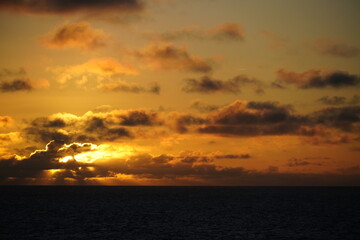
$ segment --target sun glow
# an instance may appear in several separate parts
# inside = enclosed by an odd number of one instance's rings
[[[92,163],[96,161],[100,161],[101,160],[106,161],[110,159],[119,159],[133,155],[138,150],[131,146],[125,145],[111,145],[107,144],[97,145],[89,143],[73,143],[71,144],[65,144],[61,149],[60,147],[59,152],[63,151],[69,154],[59,159],[59,163],[66,163],[69,161],[73,160],[77,162],[86,163]]]
[[[68,162],[68,161],[73,159],[73,157],[71,156],[66,156],[64,157],[59,159],[60,164],[61,163],[65,163]]]
[[[61,169],[48,169],[50,170],[46,170],[51,174],[54,174],[58,172],[61,172],[63,170]]]

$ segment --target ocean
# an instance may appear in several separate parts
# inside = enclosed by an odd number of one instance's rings
[[[0,186],[0,239],[72,239],[193,239],[322,239],[326,240],[337,239],[360,239],[360,187],[142,187],[96,186]]]

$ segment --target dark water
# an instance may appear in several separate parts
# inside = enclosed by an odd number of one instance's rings
[[[327,239],[360,239],[360,188],[316,187],[59,187],[38,187],[0,187],[0,239]]]

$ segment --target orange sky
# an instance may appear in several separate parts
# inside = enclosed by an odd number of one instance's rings
[[[100,184],[123,185],[360,185],[360,71],[360,33],[357,29],[359,2],[355,0],[335,1],[292,1],[202,0],[196,1],[164,0],[72,1],[68,0],[28,1],[5,1],[0,1],[0,52],[0,184]]]

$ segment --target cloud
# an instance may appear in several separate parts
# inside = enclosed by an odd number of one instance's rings
[[[188,132],[188,130],[189,126],[194,125],[199,126],[197,125],[204,124],[208,121],[207,120],[201,117],[194,116],[190,114],[185,114],[174,112],[173,111],[169,117],[168,122],[168,123],[176,132],[180,133],[184,133]]]
[[[11,92],[24,91],[28,91],[33,90],[33,87],[29,79],[23,78],[25,79],[17,79],[10,81],[5,81],[0,82],[0,91],[3,92]]]
[[[143,110],[131,110],[133,111],[129,111],[124,114],[118,114],[117,116],[120,120],[120,125],[129,126],[137,126],[139,125],[148,126],[161,124],[161,122],[158,118],[158,117],[157,113],[153,112],[147,112]]]
[[[110,92],[120,92],[139,93],[145,93],[160,94],[160,90],[161,90],[160,86],[156,83],[151,84],[151,86],[147,88],[135,83],[131,83],[121,82],[117,82],[107,83],[103,83],[98,85],[97,88],[103,91]]]
[[[143,10],[143,5],[141,1],[137,0],[104,0],[100,1],[94,0],[79,0],[75,1],[71,0],[44,0],[38,1],[18,0],[14,1],[8,0],[0,0],[0,11],[5,11],[17,13],[24,13],[38,15],[65,15],[79,13],[83,13],[89,15],[101,14],[116,13],[125,13],[138,12]]]
[[[94,177],[98,174],[90,171],[88,167],[89,163],[76,160],[75,155],[86,152],[92,151],[92,149],[97,146],[90,143],[74,143],[67,145],[60,141],[50,141],[43,150],[37,150],[28,157],[20,160],[14,157],[0,160],[0,182],[6,182],[10,179],[15,179],[20,183],[25,184],[32,181],[29,179],[39,178],[40,180],[48,175],[51,170],[55,171],[55,174],[47,181],[56,181],[52,183],[60,183],[59,180],[63,180],[66,178],[71,178],[75,180],[79,183],[82,183],[85,178],[90,177]],[[45,182],[37,182],[41,184]]]
[[[54,68],[51,70],[59,75],[58,79],[59,83],[64,84],[70,81],[74,81],[80,86],[84,86],[89,80],[93,79],[97,81],[102,81],[111,79],[113,77],[125,75],[135,75],[139,72],[133,66],[120,63],[120,62],[113,58],[93,58],[82,64]]]
[[[226,22],[224,23],[219,25],[214,27],[214,28],[208,30],[207,33],[215,38],[223,40],[222,39],[240,40],[240,41],[244,40],[245,32],[244,28],[239,24],[238,23],[230,22]]]
[[[227,81],[224,81],[213,79],[207,76],[204,76],[200,79],[186,79],[185,81],[185,85],[182,89],[183,91],[191,93],[191,92],[210,93],[223,92],[238,93],[240,90],[237,82],[231,80]]]
[[[140,135],[143,136],[144,132],[144,128],[139,134],[138,132],[140,127],[161,126],[163,122],[156,112],[144,110],[120,110],[116,109],[102,112],[92,112],[90,111],[81,116],[63,113],[54,114],[47,117],[36,118],[27,124],[23,131],[24,136],[28,139],[37,142],[46,143],[52,140],[61,141],[65,143],[69,143],[78,141],[105,142],[112,142],[121,139],[126,139],[135,138]]]
[[[360,133],[360,106],[346,106],[342,107],[331,107],[320,110],[313,113],[309,114],[309,116],[315,123],[323,125],[340,129],[344,131],[352,132],[356,132]]]
[[[358,95],[354,95],[350,98],[349,98],[341,96],[325,96],[318,99],[316,100],[319,102],[326,105],[342,105],[346,104],[351,105],[356,105],[360,103],[360,96]]]
[[[291,158],[293,159],[289,159],[288,162],[287,166],[292,167],[296,167],[310,165],[311,163],[311,162],[301,159],[295,158]]]
[[[198,133],[209,134],[213,134],[225,136],[247,136],[286,135],[296,135],[301,136],[306,139],[306,142],[314,144],[339,144],[348,143],[357,139],[360,135],[360,106],[329,107],[307,114],[295,114],[291,105],[284,105],[274,102],[257,102],[251,101],[249,102],[237,100],[232,103],[208,114],[204,123],[197,127]]]
[[[225,154],[223,155],[215,155],[214,157],[218,159],[248,159],[253,157],[249,154]]]
[[[209,29],[200,29],[200,27],[195,25],[183,27],[182,29],[176,30],[167,31],[160,34],[147,34],[151,38],[155,38],[167,41],[194,39],[201,40],[222,40],[239,41],[243,41],[245,37],[245,31],[243,27],[239,23],[231,22],[226,22],[221,24],[220,24]]]
[[[324,104],[329,105],[340,105],[345,104],[346,100],[346,97],[339,96],[335,96],[329,97],[330,96],[325,96],[320,98],[316,101],[318,101]]]
[[[243,136],[272,135],[295,134],[299,134],[302,124],[307,121],[305,117],[294,115],[291,107],[286,105],[281,105],[274,102],[246,102],[237,100],[230,104],[209,115],[209,124],[198,129],[200,133],[208,133],[234,136],[238,135]]]
[[[356,87],[360,85],[360,77],[356,75],[348,74],[350,73],[340,71],[326,72],[321,70],[313,69],[307,71],[302,73],[298,73],[289,71],[285,69],[279,69],[276,73],[277,77],[277,81],[274,83],[279,85],[286,84],[292,84],[296,85],[299,89],[308,89],[315,88],[319,89],[329,87],[333,88]]]
[[[158,42],[150,45],[139,51],[134,52],[134,56],[142,60],[147,63],[150,67],[154,69],[167,70],[180,70],[196,72],[205,73],[212,71],[212,67],[211,65],[212,61],[204,59],[200,57],[190,55],[185,47],[177,47],[173,44],[168,42]]]
[[[4,116],[0,115],[0,127],[7,127],[13,124],[14,121],[12,117],[8,116]]]
[[[4,68],[0,70],[0,92],[12,92],[27,91],[31,91],[35,89],[39,89],[48,88],[50,85],[49,81],[45,79],[31,79],[28,77],[25,68],[13,69]]]
[[[213,163],[208,157],[186,154],[175,156],[164,154],[155,156],[145,153],[140,153],[122,157],[102,156],[96,155],[107,148],[103,146],[90,143],[79,143],[63,144],[62,142],[50,141],[43,150],[37,150],[27,157],[20,160],[15,158],[0,159],[0,184],[37,184],[80,184],[93,183],[111,178],[115,180],[119,178],[118,183],[122,183],[121,176],[130,176],[133,180],[132,184],[144,183],[148,185],[162,185],[166,184],[177,185],[200,185],[277,185],[358,185],[360,182],[359,167],[357,166],[340,169],[336,172],[330,172],[314,174],[298,173],[287,173],[281,172],[274,166],[264,170],[251,170],[240,167],[224,167]]]
[[[185,84],[182,90],[189,93],[195,92],[207,94],[212,93],[239,93],[241,88],[246,85],[252,85],[257,93],[262,93],[263,91],[261,84],[258,80],[249,78],[243,75],[240,75],[225,81],[216,79],[208,76],[204,76],[199,79],[190,78],[185,80]]]
[[[196,100],[191,104],[190,108],[192,108],[197,110],[202,113],[211,112],[216,110],[220,108],[220,106],[218,105],[207,104],[203,102],[200,100]]]
[[[203,33],[199,28],[199,27],[195,25],[190,25],[192,26],[187,26],[177,30],[166,31],[160,34],[152,33],[148,33],[144,34],[151,39],[159,39],[165,41],[170,41],[186,39],[201,39],[205,38]]]
[[[358,47],[348,45],[348,44],[340,42],[337,42],[333,40],[324,38],[320,38],[320,39],[315,40],[311,47],[314,51],[322,55],[325,55],[337,57],[342,57],[346,58],[355,57],[359,55],[360,51]]]
[[[21,131],[22,138],[35,143],[46,143],[52,140],[61,141],[65,143],[78,142],[92,142],[97,143],[127,141],[138,141],[146,139],[158,139],[171,134],[201,134],[212,134],[227,137],[242,137],[292,135],[297,136],[306,143],[315,144],[343,144],[352,142],[359,138],[360,134],[359,106],[347,106],[336,108],[325,108],[309,114],[296,114],[291,106],[268,101],[263,102],[245,101],[237,100],[230,104],[202,114],[193,114],[177,112],[164,112],[140,109],[130,109],[126,110],[106,108],[100,111],[90,111],[80,116],[64,113],[58,113],[45,117],[37,118],[25,123],[25,127]]]
[[[40,42],[45,46],[51,48],[61,48],[59,49],[68,48],[80,48],[84,50],[91,50],[99,48],[105,46],[108,38],[102,30],[91,28],[88,22],[78,22],[76,23],[65,23],[56,28],[55,30],[45,35],[40,38]]]

